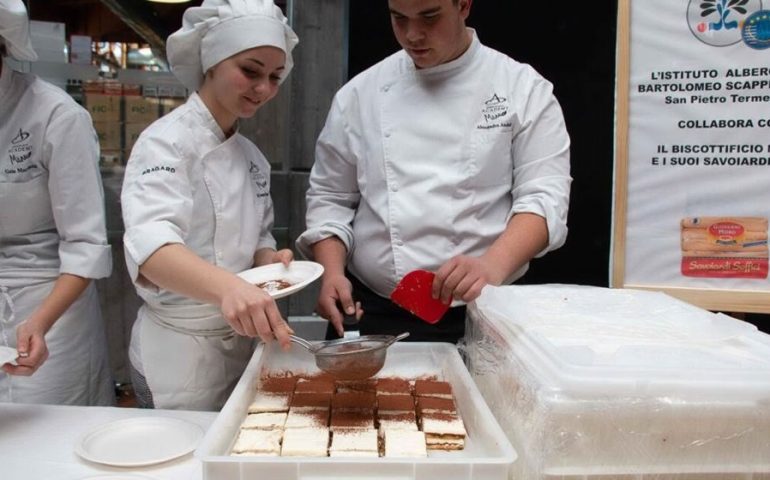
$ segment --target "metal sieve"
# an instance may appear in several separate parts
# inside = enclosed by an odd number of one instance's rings
[[[382,369],[386,358],[387,348],[394,343],[409,336],[409,331],[396,336],[388,335],[370,335],[319,342],[310,342],[300,337],[290,336],[292,342],[302,346],[314,355],[316,366],[321,370],[343,380],[358,380],[370,378]]]

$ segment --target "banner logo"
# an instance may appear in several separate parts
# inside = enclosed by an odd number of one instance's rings
[[[737,44],[742,41],[752,48],[758,48],[751,43],[758,44],[753,38],[762,38],[767,35],[767,31],[770,25],[759,16],[749,23],[750,19],[763,12],[763,0],[690,0],[687,9],[687,21],[691,32],[698,40],[710,46],[723,47]],[[747,31],[751,42],[747,41]],[[770,39],[765,39],[765,43]]]

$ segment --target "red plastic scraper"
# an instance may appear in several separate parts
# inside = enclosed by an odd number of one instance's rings
[[[395,303],[418,317],[428,323],[433,324],[438,322],[443,316],[449,307],[438,299],[433,299],[431,294],[433,281],[436,274],[423,270],[416,270],[409,273],[402,278],[390,296],[391,300]]]

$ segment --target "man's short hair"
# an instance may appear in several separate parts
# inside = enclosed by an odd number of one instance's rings
[[[4,39],[0,37],[0,57],[4,57],[7,56],[7,52],[5,43]]]

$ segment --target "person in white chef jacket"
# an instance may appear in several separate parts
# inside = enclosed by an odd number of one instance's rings
[[[306,231],[296,240],[299,251],[325,265],[317,310],[331,322],[327,338],[342,334],[340,304],[350,313],[362,314],[360,334],[411,332],[410,341],[457,341],[464,333],[465,306],[455,306],[435,325],[426,324],[388,300],[398,281],[411,270],[422,269],[436,272],[431,294],[446,304],[453,300],[469,302],[477,298],[484,286],[510,283],[524,274],[531,259],[561,246],[565,241],[570,182],[569,140],[560,107],[552,92],[552,85],[531,68],[483,45],[474,30],[466,27],[472,0],[388,0],[393,32],[402,49],[355,77],[336,94],[324,128],[319,137],[307,195]]]
[[[270,0],[205,0],[201,6],[186,9],[182,28],[168,38],[167,53],[173,73],[192,93],[187,102],[148,127],[138,138],[127,165],[121,200],[126,231],[124,240],[128,269],[143,303],[133,329],[129,352],[134,386],[140,406],[172,409],[217,410],[223,405],[252,355],[255,336],[269,342],[275,338],[288,349],[290,330],[272,298],[260,288],[241,279],[236,273],[256,266],[293,260],[291,250],[277,250],[272,234],[273,210],[269,189],[270,165],[258,148],[238,132],[238,118],[249,118],[275,94],[293,66],[291,52],[298,40],[280,9]]]
[[[114,403],[114,388],[108,363],[105,330],[96,289],[92,280],[109,276],[111,269],[111,254],[106,236],[104,198],[98,164],[98,141],[88,113],[60,89],[32,75],[15,72],[5,60],[8,55],[20,61],[36,61],[37,56],[31,45],[27,12],[21,0],[0,0],[0,49],[4,52],[0,70],[0,345],[17,349],[17,361],[3,364],[0,374],[0,402],[82,405],[110,405]]]

